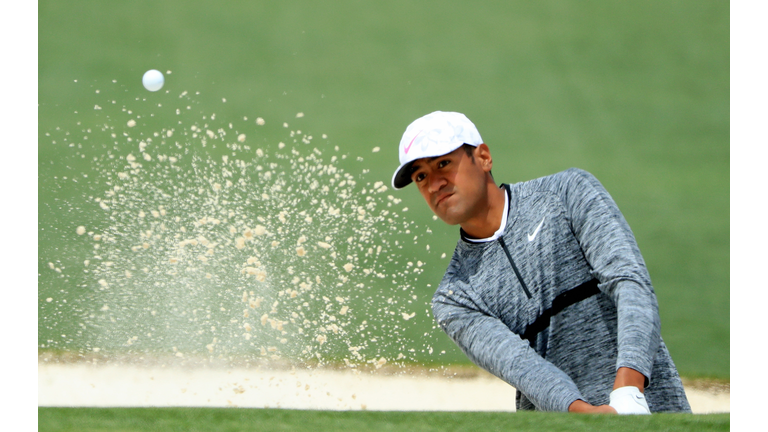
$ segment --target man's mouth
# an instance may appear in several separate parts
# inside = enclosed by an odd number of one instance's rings
[[[435,204],[435,208],[448,198],[454,194],[452,193],[447,193],[445,194],[440,196],[436,199]]]

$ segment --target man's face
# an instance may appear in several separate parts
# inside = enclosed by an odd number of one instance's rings
[[[477,214],[487,200],[487,193],[486,174],[490,169],[483,169],[488,167],[490,159],[490,153],[487,161],[482,153],[488,148],[483,144],[484,149],[479,151],[479,147],[474,149],[475,158],[468,155],[462,147],[444,156],[418,159],[412,165],[411,178],[433,212],[445,222],[450,225],[461,224]]]

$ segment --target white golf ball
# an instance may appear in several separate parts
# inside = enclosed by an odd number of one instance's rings
[[[150,91],[154,92],[159,90],[163,87],[164,83],[164,77],[162,73],[157,70],[153,69],[148,71],[143,75],[142,82],[145,88]]]

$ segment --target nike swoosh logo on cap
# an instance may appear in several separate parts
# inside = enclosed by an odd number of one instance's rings
[[[541,228],[546,217],[547,216],[545,216],[537,227],[533,233],[528,235],[528,241],[531,242],[535,239],[540,229]]]
[[[407,154],[412,145],[415,140],[423,130],[420,130],[414,137],[406,148],[404,149],[404,153]]]

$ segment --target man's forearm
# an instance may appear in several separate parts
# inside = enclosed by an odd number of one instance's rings
[[[615,390],[621,387],[630,386],[635,386],[642,392],[644,392],[646,377],[636,370],[626,367],[622,367],[618,369],[613,389]]]

